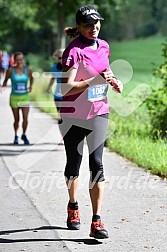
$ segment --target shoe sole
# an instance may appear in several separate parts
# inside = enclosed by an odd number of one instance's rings
[[[27,142],[29,143],[26,142],[25,144],[24,140],[22,140],[24,143],[24,145],[29,145],[31,143]]]
[[[24,142],[26,141],[22,138],[21,139],[24,143],[24,145],[29,145],[30,144],[29,140],[28,142]]]
[[[89,236],[94,238],[97,239],[106,239],[110,237],[107,235],[96,235],[96,236],[92,234],[89,234]]]
[[[80,230],[80,226],[78,227],[73,227],[67,226],[69,230]]]
[[[64,146],[64,143],[58,143],[58,146]]]

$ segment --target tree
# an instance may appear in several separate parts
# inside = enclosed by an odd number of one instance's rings
[[[35,17],[38,10],[36,5],[33,0],[25,1],[27,0],[22,0],[21,2],[18,0],[11,0],[13,1],[7,0],[0,0],[0,14],[1,12],[0,19],[0,25],[1,23],[0,30],[0,39],[1,45],[3,45],[7,39],[11,32],[16,35],[19,30],[24,31],[28,29],[35,31],[39,29],[39,26],[37,22],[35,22]]]
[[[48,55],[52,53],[55,48],[61,47],[65,47],[65,35],[63,30],[65,26],[75,26],[75,12],[80,6],[87,5],[95,5],[104,18],[103,25],[100,35],[103,38],[109,41],[112,39],[118,40],[127,39],[132,39],[138,37],[147,36],[161,32],[164,34],[167,33],[166,27],[167,15],[167,0],[106,0],[107,1],[96,0],[27,0],[18,1],[20,0],[0,0],[0,49],[10,43],[15,49],[19,48],[25,52],[29,51],[38,53],[44,52]]]
[[[46,5],[46,0],[36,0],[36,3],[38,3],[38,10],[37,19],[41,27],[45,28],[43,29],[48,29],[51,34],[55,37],[56,37],[56,41],[55,42],[57,47],[61,47],[64,48],[66,44],[65,35],[64,30],[65,26],[75,26],[75,13],[78,8],[83,5],[93,5],[100,8],[106,17],[106,14],[109,19],[110,17],[110,13],[109,11],[111,6],[110,6],[113,2],[113,0],[109,0],[105,2],[105,4],[100,1],[96,0],[95,1],[77,0],[67,0],[69,1],[61,0],[50,0],[48,5],[47,3]]]

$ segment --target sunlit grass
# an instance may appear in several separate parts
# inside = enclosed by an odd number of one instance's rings
[[[114,136],[113,139],[108,142],[108,146],[111,151],[115,151],[121,155],[125,157],[134,162],[140,166],[151,171],[151,173],[165,177],[167,178],[167,160],[166,156],[167,150],[167,144],[166,142],[159,139],[155,142],[153,141],[148,137],[141,138],[140,136],[131,134],[130,136],[126,135]]]
[[[46,90],[47,90],[48,82],[49,84],[49,79],[39,78],[35,79],[33,89],[33,90],[31,94],[31,101],[34,103],[35,107],[41,108],[40,109],[44,112],[48,113],[51,115],[55,118],[57,119],[58,117],[58,115],[53,98],[53,94],[52,92],[48,94]],[[53,91],[55,87],[56,86],[53,86]]]

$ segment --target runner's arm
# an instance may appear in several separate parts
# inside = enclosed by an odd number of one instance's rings
[[[29,87],[29,92],[33,91],[32,90],[33,83],[34,79],[32,75],[32,70],[30,69],[28,69],[28,74],[30,82]]]
[[[73,95],[74,94],[79,93],[84,91],[91,86],[104,84],[105,83],[108,81],[112,74],[112,72],[108,71],[109,75],[108,76],[101,73],[96,75],[97,76],[88,79],[79,81],[75,81],[75,78],[77,73],[77,69],[72,67],[71,68],[67,67],[65,68],[63,68],[61,86],[61,91],[63,96]]]
[[[54,83],[55,79],[55,77],[53,75],[50,80],[49,84],[46,91],[49,93],[50,93],[50,90]]]
[[[2,88],[7,86],[7,82],[8,80],[11,76],[11,73],[12,71],[10,67],[9,69],[7,69],[4,81],[3,80]]]

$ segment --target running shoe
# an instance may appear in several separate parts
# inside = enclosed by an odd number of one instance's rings
[[[15,145],[19,144],[19,137],[16,135],[14,139],[14,140],[13,144],[17,144]]]
[[[68,205],[68,210],[67,208],[68,212],[67,225],[68,229],[73,230],[79,230],[80,228],[80,220],[79,213],[79,209],[76,209],[74,210],[70,208],[69,203]]]
[[[29,145],[29,140],[28,140],[26,135],[24,133],[21,138],[24,142],[25,145]]]
[[[93,237],[97,239],[102,239],[109,238],[108,232],[105,230],[104,225],[101,221],[102,220],[97,220],[96,222],[92,222],[91,224],[90,237]]]

